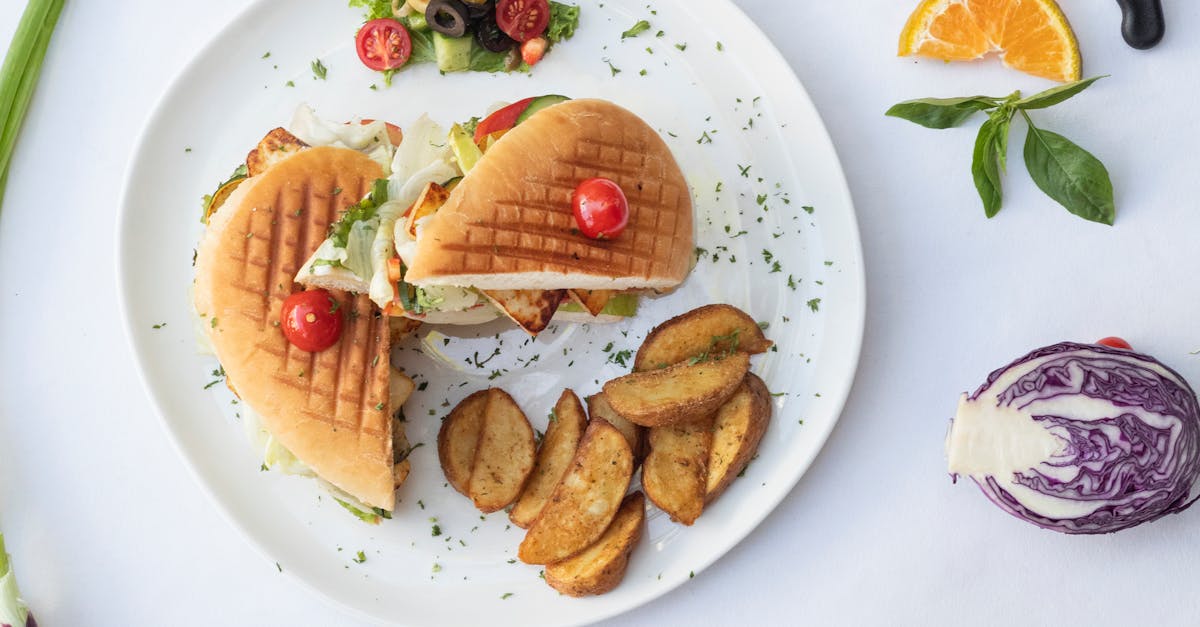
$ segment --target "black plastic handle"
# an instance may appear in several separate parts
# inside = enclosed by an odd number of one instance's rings
[[[1122,35],[1127,44],[1136,49],[1150,49],[1159,43],[1165,34],[1165,22],[1160,0],[1116,0],[1123,12],[1122,29]]]

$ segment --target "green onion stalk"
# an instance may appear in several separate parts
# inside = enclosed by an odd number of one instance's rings
[[[51,35],[63,6],[65,0],[29,0],[0,69],[0,206],[2,206],[9,166],[19,130],[28,108],[42,65]]]
[[[36,627],[37,623],[25,603],[20,597],[15,578],[10,563],[10,558],[5,549],[3,534],[0,534],[0,627]]]

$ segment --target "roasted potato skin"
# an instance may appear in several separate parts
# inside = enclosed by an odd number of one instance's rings
[[[570,466],[543,509],[530,527],[518,550],[518,556],[523,562],[531,564],[546,564],[566,559],[584,550],[602,536],[616,514],[627,490],[633,473],[633,456],[625,437],[607,421],[590,421]]]
[[[599,419],[606,420],[615,427],[626,437],[634,456],[634,465],[635,469],[641,464],[646,454],[646,428],[633,423],[623,417],[613,409],[603,394],[596,394],[586,398],[589,419],[594,420]]]
[[[634,360],[634,372],[641,372],[658,369],[688,360],[707,353],[711,355],[734,351],[756,354],[767,351],[774,344],[764,336],[761,328],[750,316],[738,308],[725,304],[714,304],[697,308],[670,319],[655,327],[645,338]],[[736,342],[724,338],[732,337],[736,338]]]
[[[575,597],[604,594],[616,588],[623,579],[628,566],[630,556],[645,534],[645,498],[641,492],[635,492],[626,496],[612,523],[598,541],[574,557],[547,565],[544,572],[546,582],[553,588],[561,593]]]
[[[695,363],[681,362],[662,369],[629,374],[606,382],[603,386],[603,392],[608,402],[617,413],[633,423],[648,427],[664,426],[692,421],[711,415],[735,392],[749,368],[749,354],[737,352],[720,359]]]
[[[690,527],[701,514],[705,503],[705,492],[713,434],[713,425],[715,418],[715,414],[694,421],[649,429],[649,452],[642,467],[642,486],[648,498],[674,521]]]
[[[440,463],[447,480],[454,489],[463,494],[468,496],[468,487],[487,399],[488,390],[480,390],[468,396],[453,408],[440,427],[438,437],[438,451]]]
[[[570,464],[587,425],[587,419],[578,396],[571,389],[565,389],[555,405],[553,418],[549,423],[528,482],[509,514],[510,522],[522,528],[528,528],[537,517]]]
[[[742,385],[716,414],[713,429],[713,438],[707,476],[705,502],[710,503],[722,493],[747,466],[756,453],[760,442],[769,425],[773,410],[770,393],[764,382],[752,373],[748,373]]]
[[[490,388],[488,394],[467,490],[476,508],[485,513],[490,513],[505,508],[518,498],[534,467],[536,452],[535,438],[532,427],[524,413],[508,393],[498,388]]]

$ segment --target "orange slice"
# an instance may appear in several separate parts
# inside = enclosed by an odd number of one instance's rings
[[[1081,76],[1081,60],[1076,38],[1065,16],[1054,0],[923,0],[910,17],[901,34],[899,44],[899,56],[919,55],[949,61],[979,59],[992,52],[998,52],[1005,66],[1034,75],[1062,82],[1079,80]]]

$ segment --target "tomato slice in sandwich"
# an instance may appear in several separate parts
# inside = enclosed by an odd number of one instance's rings
[[[536,98],[530,97],[511,104],[496,111],[479,122],[476,127],[474,137],[476,143],[480,142],[489,135],[496,132],[510,129],[515,126],[521,115]]]

